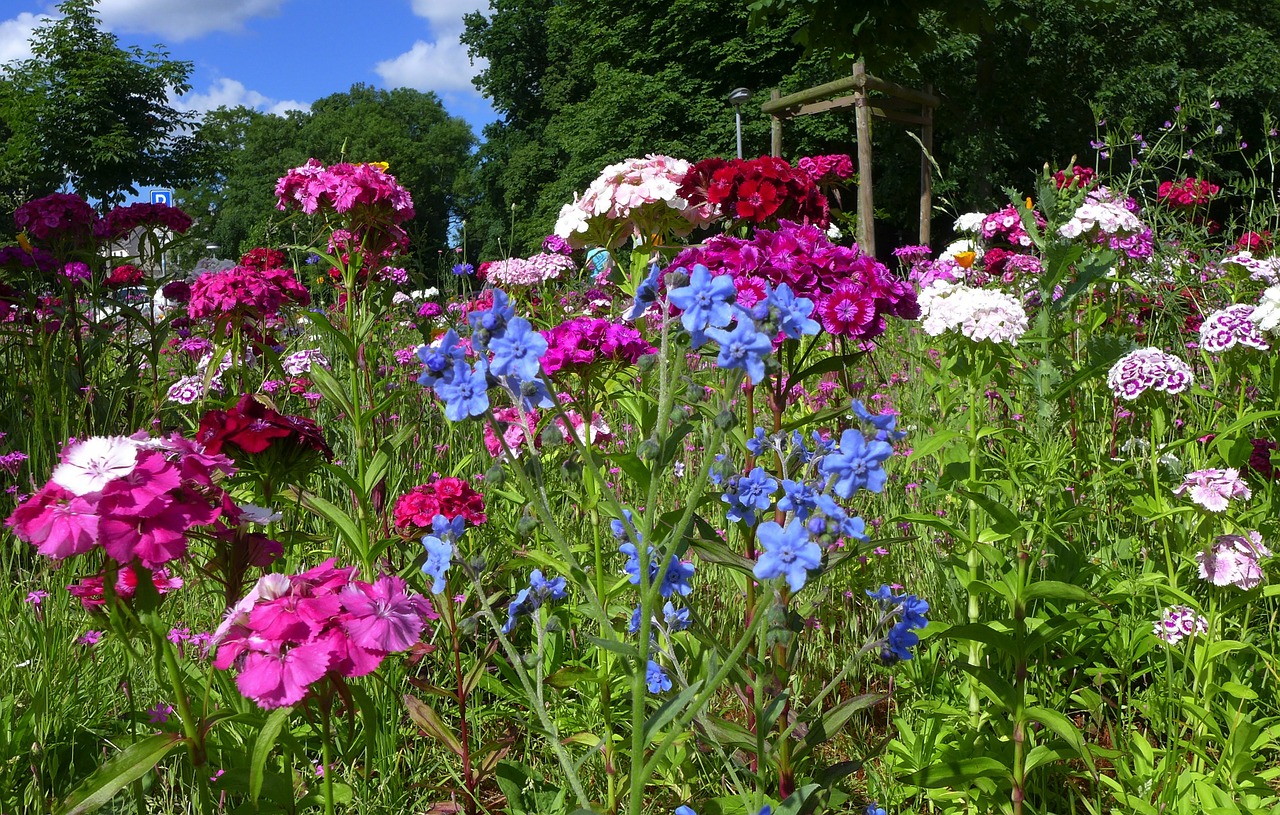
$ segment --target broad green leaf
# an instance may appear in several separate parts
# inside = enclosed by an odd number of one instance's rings
[[[1027,586],[1024,591],[1024,598],[1029,601],[1043,599],[1059,600],[1071,603],[1096,603],[1096,598],[1084,589],[1074,585],[1058,581],[1037,581]]]
[[[95,811],[109,801],[115,794],[146,774],[170,751],[184,741],[177,733],[160,733],[140,740],[102,764],[92,773],[65,799],[54,815],[78,815]]]
[[[443,722],[433,707],[411,695],[407,694],[402,698],[411,719],[418,727],[431,736],[456,755],[462,756],[464,751],[462,746],[457,737]]]
[[[939,762],[910,774],[905,779],[907,783],[916,786],[929,788],[948,787],[959,789],[968,789],[975,778],[1009,778],[1009,770],[1004,764],[993,758],[984,755],[970,758]]]
[[[1025,708],[1023,712],[1025,717],[1039,722],[1061,738],[1078,753],[1079,757],[1083,759],[1093,770],[1093,762],[1092,757],[1088,752],[1082,734],[1066,716],[1056,711],[1052,711],[1045,708],[1032,706]]]
[[[913,450],[906,460],[907,466],[920,459],[933,454],[940,450],[952,440],[962,437],[962,433],[947,429],[940,429],[917,442],[913,440]]]

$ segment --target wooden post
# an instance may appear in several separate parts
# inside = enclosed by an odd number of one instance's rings
[[[928,247],[931,237],[931,204],[932,170],[931,161],[933,130],[933,109],[931,105],[921,104],[921,116],[924,120],[921,133],[922,152],[921,161],[919,243]],[[926,84],[924,90],[926,94],[931,95],[934,87],[930,84]]]
[[[782,119],[776,112],[771,114],[771,156],[776,157],[781,157],[782,149]],[[781,95],[779,90],[776,88],[771,91],[771,101],[775,101],[779,99]]]
[[[866,81],[865,64],[860,60],[853,66],[856,129],[859,183],[857,212],[858,216],[859,247],[862,253],[874,257],[876,253],[875,246],[872,183],[872,153],[870,119]]]

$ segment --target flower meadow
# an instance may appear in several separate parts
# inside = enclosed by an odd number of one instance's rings
[[[6,378],[0,458],[5,494],[8,634],[0,645],[0,811],[790,814],[923,812],[1280,813],[1280,732],[1274,555],[1280,372],[1269,351],[1280,326],[1280,276],[1271,251],[1276,207],[1240,210],[1229,180],[1179,174],[1174,162],[1113,176],[1108,165],[1049,167],[993,211],[953,213],[955,243],[871,257],[830,228],[840,186],[856,183],[848,156],[722,160],[647,155],[611,165],[565,206],[538,254],[459,263],[445,280],[410,275],[412,196],[384,163],[305,163],[282,176],[274,194],[299,243],[255,248],[227,269],[159,276],[157,259],[192,223],[174,207],[133,205],[102,214],[71,194],[54,194],[18,208],[19,245],[0,248],[0,346]],[[108,248],[134,230],[153,230],[148,252],[123,264]]]

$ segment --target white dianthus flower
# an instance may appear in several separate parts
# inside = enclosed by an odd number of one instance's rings
[[[977,233],[981,228],[983,222],[988,215],[978,212],[971,212],[958,216],[954,223],[954,230],[959,233]]]
[[[1249,320],[1257,325],[1260,331],[1268,333],[1277,333],[1276,329],[1280,324],[1280,285],[1274,285],[1263,291],[1259,305],[1249,314]]]

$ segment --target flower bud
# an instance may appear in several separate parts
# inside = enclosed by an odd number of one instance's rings
[[[645,440],[638,445],[636,453],[637,457],[644,461],[655,461],[659,456],[661,452],[661,447],[655,439],[650,438]]]
[[[541,443],[544,448],[551,448],[560,445],[564,440],[563,434],[561,433],[560,428],[553,424],[550,424],[543,428],[540,434],[540,439]]]
[[[735,414],[731,411],[727,410],[723,410],[715,417],[713,421],[716,428],[722,431],[728,431],[737,426],[738,420]]]
[[[523,516],[518,521],[516,527],[517,534],[521,537],[526,537],[530,536],[539,524],[536,518],[529,516]]]
[[[637,361],[637,367],[640,373],[647,373],[653,369],[657,362],[658,354],[651,353],[642,355]]]
[[[666,278],[666,285],[668,290],[685,287],[689,284],[689,275],[685,269],[682,267],[667,273]]]
[[[505,479],[505,472],[500,464],[495,464],[486,470],[484,477],[485,484],[494,487],[501,487]]]

